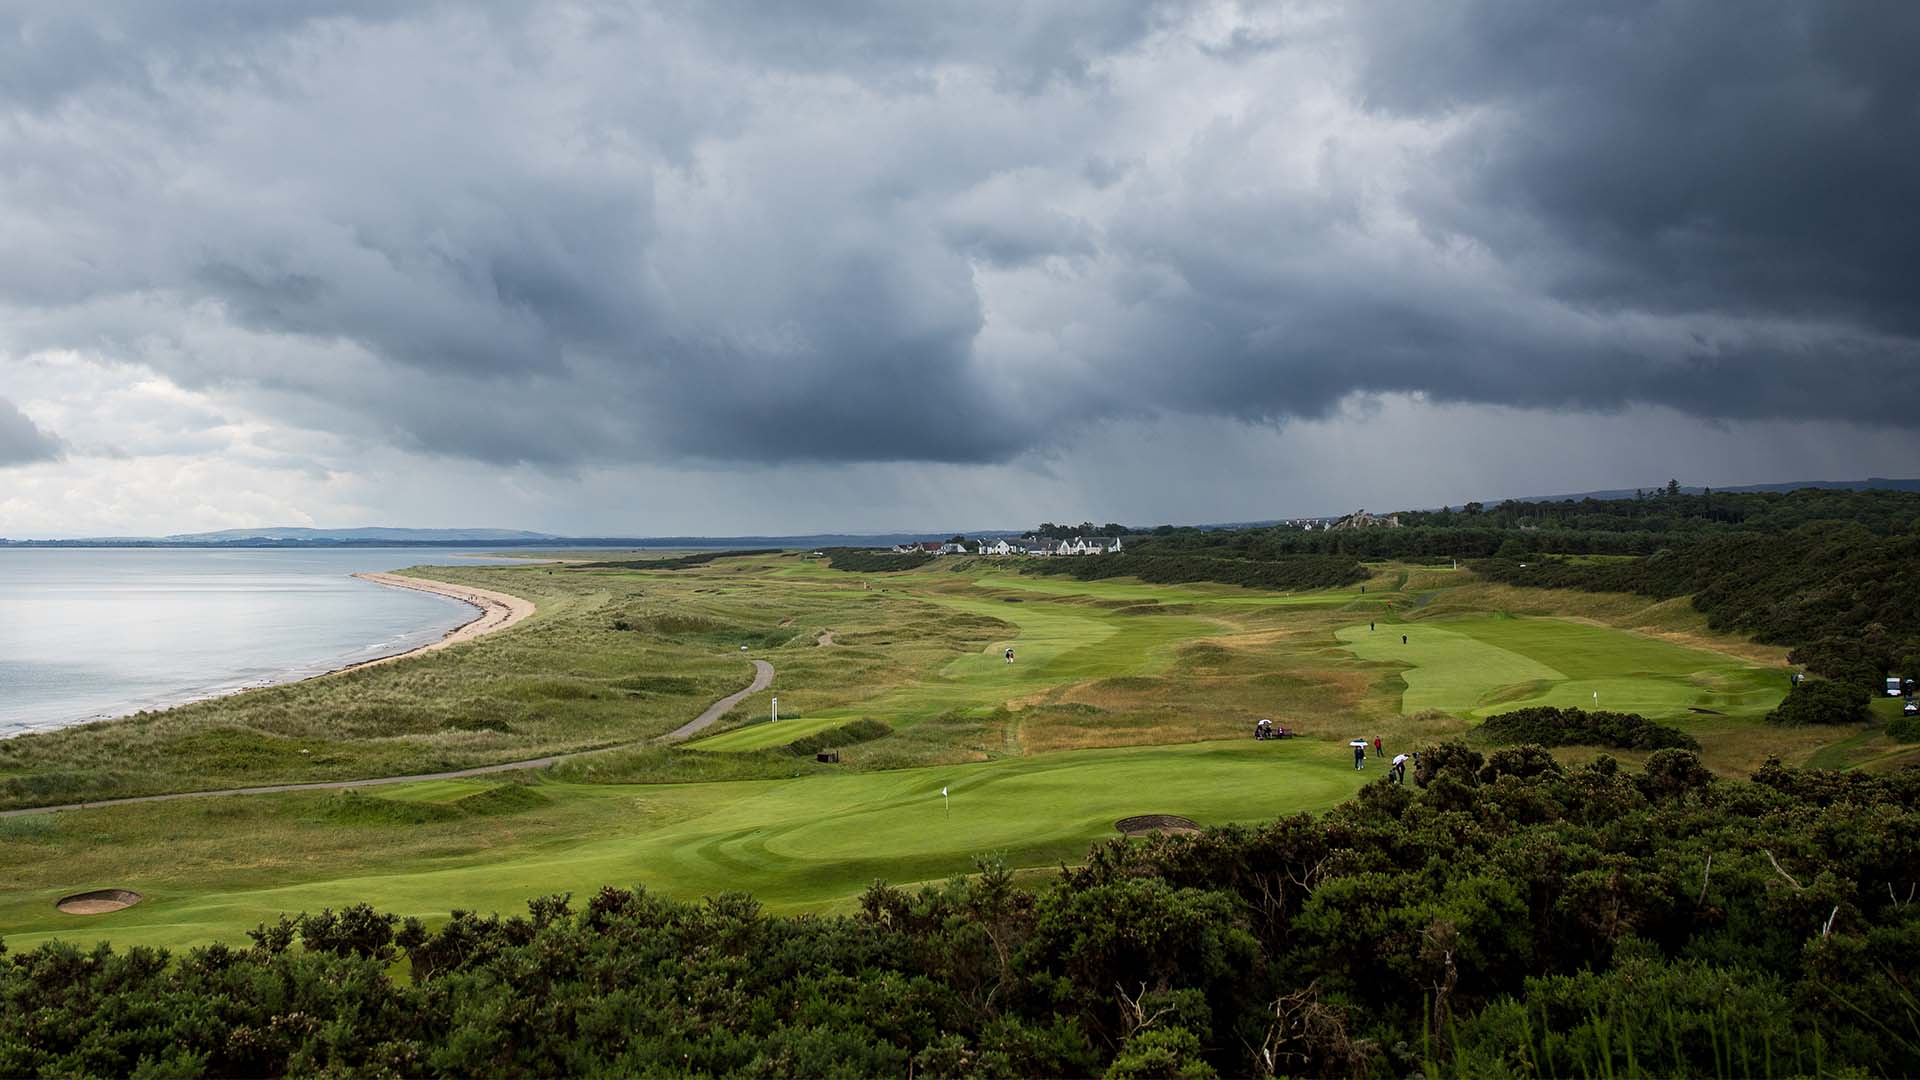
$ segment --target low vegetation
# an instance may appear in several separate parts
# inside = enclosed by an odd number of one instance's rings
[[[1378,782],[1324,816],[1103,844],[1051,883],[1027,888],[1002,867],[916,890],[873,884],[852,914],[826,918],[773,916],[739,893],[685,904],[626,887],[535,900],[515,919],[458,912],[437,928],[358,905],[263,923],[248,946],[214,945],[181,952],[50,943],[0,956],[0,1074],[200,1074],[346,1073],[496,1075],[743,1073],[766,1075],[1474,1075],[1910,1075],[1920,1070],[1920,986],[1903,958],[1920,953],[1920,772],[1879,778],[1764,768],[1752,783],[1715,781],[1689,752],[1660,750],[1635,774],[1606,759],[1568,771],[1537,747],[1481,754],[1454,744],[1423,753],[1422,789]]]
[[[1647,751],[1672,748],[1699,750],[1699,743],[1694,737],[1676,728],[1653,722],[1638,714],[1543,706],[1517,710],[1488,717],[1475,732],[1485,742],[1506,745],[1533,744],[1543,746],[1593,746]]]
[[[1337,588],[1365,581],[1371,575],[1357,562],[1350,559],[1305,556],[1274,559],[1226,559],[1187,554],[1170,555],[1124,552],[1114,554],[1021,560],[1021,569],[1026,573],[1069,576],[1082,582],[1124,577],[1161,585],[1206,582],[1256,588],[1289,591]]]
[[[1814,679],[1795,684],[1787,696],[1766,718],[1770,722],[1787,726],[1849,724],[1863,723],[1869,720],[1869,693],[1858,686],[1836,680]]]

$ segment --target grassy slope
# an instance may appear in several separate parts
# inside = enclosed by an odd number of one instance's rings
[[[1407,664],[1403,710],[1408,712],[1435,709],[1473,718],[1533,705],[1596,707],[1641,714],[1658,720],[1689,719],[1700,710],[1726,716],[1759,717],[1778,703],[1787,688],[1784,669],[1766,669],[1716,653],[1697,650],[1599,625],[1562,619],[1488,614],[1409,623],[1360,624],[1339,629],[1337,636],[1362,658]]]

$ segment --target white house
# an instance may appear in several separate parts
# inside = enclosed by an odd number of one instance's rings
[[[969,553],[964,543],[950,541],[940,545],[935,553],[941,555],[961,555]]]
[[[1025,554],[1024,549],[1010,542],[1004,537],[990,543],[983,540],[979,552],[984,555],[1005,556],[1016,554]]]

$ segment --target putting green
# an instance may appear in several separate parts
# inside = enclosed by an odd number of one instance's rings
[[[1241,742],[1064,753],[975,764],[775,781],[623,786],[540,784],[546,808],[509,818],[535,837],[517,846],[490,849],[483,861],[464,858],[393,867],[370,849],[360,872],[301,880],[285,867],[227,874],[217,888],[203,880],[171,880],[160,866],[131,871],[116,885],[145,892],[146,901],[119,913],[80,919],[53,911],[53,898],[76,889],[63,884],[0,899],[0,932],[16,951],[54,937],[175,946],[242,938],[242,932],[279,914],[363,902],[404,914],[443,919],[453,908],[518,913],[530,896],[566,891],[583,900],[604,884],[642,884],[670,896],[689,898],[735,890],[750,891],[772,910],[828,909],[847,903],[876,878],[911,883],[970,871],[976,855],[998,854],[1012,867],[1046,867],[1081,858],[1094,840],[1115,835],[1113,821],[1138,813],[1175,813],[1205,824],[1267,820],[1286,813],[1323,810],[1349,797],[1369,775],[1354,772],[1342,744]],[[442,802],[486,789],[485,781],[456,781],[380,790],[377,798]],[[166,804],[104,813],[167,813]]]
[[[1401,709],[1406,714],[1432,709],[1474,719],[1529,706],[1584,707],[1638,713],[1656,719],[1684,719],[1698,710],[1732,716],[1757,716],[1772,708],[1785,695],[1783,673],[1712,652],[1682,647],[1660,639],[1570,619],[1485,614],[1407,623],[1346,626],[1335,635],[1361,659],[1406,663]]]

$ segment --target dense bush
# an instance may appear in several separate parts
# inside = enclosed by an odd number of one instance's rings
[[[1487,718],[1478,729],[1478,736],[1486,741],[1503,744],[1529,743],[1544,746],[1590,745],[1639,750],[1674,748],[1699,750],[1698,743],[1692,736],[1676,728],[1656,723],[1637,714],[1541,706],[1521,709]]]
[[[649,559],[625,560],[613,560],[579,564],[574,569],[678,570],[701,566],[719,559],[735,557],[776,555],[781,553],[781,549],[773,548],[701,552],[686,555]]]
[[[787,744],[785,750],[797,756],[812,756],[820,751],[872,741],[890,735],[893,729],[885,723],[869,718],[863,718],[808,735]]]
[[[1817,678],[1796,684],[1782,701],[1766,718],[1769,722],[1791,726],[1815,724],[1845,724],[1865,722],[1869,717],[1869,694],[1853,684]]]
[[[1028,560],[1021,565],[1024,572],[1051,575],[1066,575],[1082,581],[1125,576],[1153,583],[1212,582],[1246,587],[1285,590],[1330,588],[1362,582],[1369,576],[1363,566],[1348,558],[1299,557],[1265,560],[1222,559],[1193,555],[1158,555],[1125,552],[1084,557],[1072,556]]]
[[[1376,783],[1323,816],[1102,844],[1050,886],[1026,891],[1003,869],[913,892],[876,884],[848,917],[771,917],[743,895],[680,903],[609,887],[577,909],[565,898],[543,898],[517,919],[458,912],[438,930],[359,907],[262,925],[249,948],[213,945],[182,952],[48,944],[0,958],[0,1074],[225,1074],[506,1075],[749,1073],[760,1075],[1409,1075],[1912,1075],[1920,1071],[1920,987],[1908,959],[1920,951],[1920,769],[1885,776],[1788,770],[1769,762],[1750,783],[1714,780],[1687,751],[1657,750],[1639,775],[1608,759],[1567,770],[1536,746],[1481,753],[1458,744],[1424,750],[1418,787]]]
[[[1920,716],[1901,716],[1895,718],[1888,723],[1886,730],[1888,737],[1894,741],[1903,743],[1920,742]]]
[[[849,548],[836,548],[829,551],[828,566],[833,569],[861,573],[881,573],[911,570],[931,562],[935,557],[927,554],[899,554],[888,552]]]

